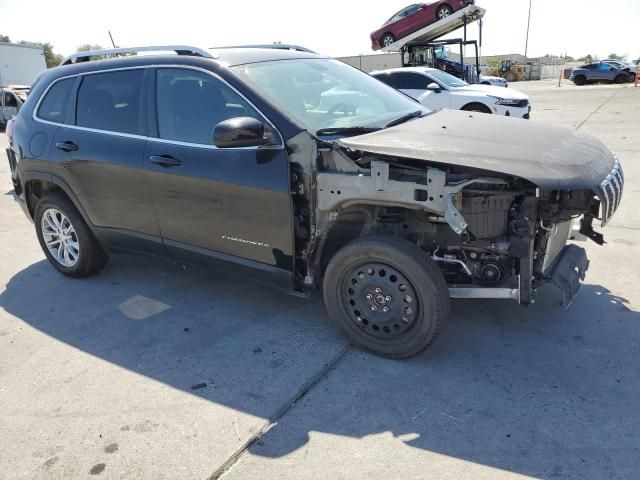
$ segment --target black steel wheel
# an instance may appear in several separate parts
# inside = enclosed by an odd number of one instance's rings
[[[355,240],[340,250],[332,259],[326,271],[324,281],[324,294],[326,306],[333,321],[355,344],[380,355],[393,358],[405,358],[419,353],[434,341],[448,315],[449,305],[448,291],[443,275],[435,263],[420,248],[405,240],[388,236],[372,236]]]

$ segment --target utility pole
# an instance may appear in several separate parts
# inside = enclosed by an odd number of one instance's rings
[[[530,26],[531,14],[532,0],[529,0],[529,10],[528,14],[527,31],[526,35],[525,52],[525,75],[526,73],[527,64],[528,56],[528,50],[529,36]]]
[[[525,48],[525,66],[527,61],[528,55],[528,48],[529,36],[530,24],[531,14],[532,0],[530,0],[528,18]]]
[[[110,31],[108,31],[109,37],[110,37],[113,48],[117,48],[115,44],[114,40]]]

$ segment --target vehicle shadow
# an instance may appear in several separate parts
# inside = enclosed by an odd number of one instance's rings
[[[546,478],[595,478],[632,477],[640,468],[640,372],[636,365],[640,350],[640,314],[601,285],[585,285],[568,313],[557,306],[561,296],[550,290],[528,309],[504,301],[455,301],[451,321],[441,339],[428,352],[408,361],[388,361],[353,349],[306,399],[288,412],[266,436],[249,448],[252,454],[276,459],[307,445],[312,431],[358,439],[389,431],[394,436],[394,458],[410,458],[419,449],[521,474]],[[13,276],[0,296],[0,306],[15,317],[57,340],[112,363],[226,407],[269,419],[306,380],[305,365],[317,370],[344,348],[344,342],[327,323],[320,297],[307,302],[268,287],[207,272],[188,270],[164,262],[121,255],[99,276],[81,281],[62,277],[43,261],[30,266]],[[135,295],[153,299],[168,307],[146,318],[127,316],[124,304]],[[191,391],[191,385],[206,381],[209,387]]]

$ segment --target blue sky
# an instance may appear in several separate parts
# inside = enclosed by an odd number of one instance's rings
[[[0,5],[0,33],[7,34],[14,40],[26,39],[51,42],[58,53],[69,54],[80,44],[87,43],[109,46],[107,30],[111,30],[117,43],[124,46],[159,44],[191,44],[205,47],[278,41],[300,44],[327,55],[336,56],[370,53],[369,33],[377,28],[390,16],[412,0],[365,1],[361,0],[327,0],[310,2],[301,0],[187,1],[180,2],[111,0],[107,2],[30,0],[27,9],[23,0],[1,0]],[[540,56],[548,53],[580,56],[590,52],[604,57],[613,51],[636,58],[640,55],[640,0],[533,0],[529,55]],[[524,53],[528,0],[477,0],[478,4],[486,8],[483,54]]]

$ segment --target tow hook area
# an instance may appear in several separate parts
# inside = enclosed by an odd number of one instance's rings
[[[581,283],[585,278],[585,274],[589,267],[589,261],[584,249],[575,245],[567,245],[564,249],[556,263],[550,276],[554,284],[563,291],[563,297],[562,306],[568,308],[580,289]]]

